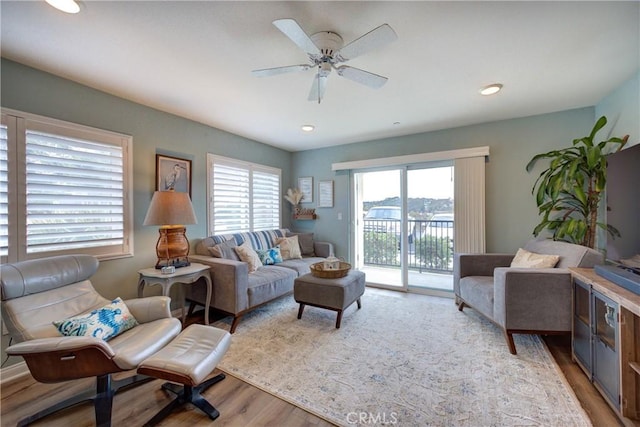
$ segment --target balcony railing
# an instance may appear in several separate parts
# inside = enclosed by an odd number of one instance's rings
[[[453,221],[445,220],[408,220],[408,269],[423,272],[453,272]],[[368,220],[364,219],[364,265],[379,266],[400,267],[401,230],[400,221],[390,220]]]

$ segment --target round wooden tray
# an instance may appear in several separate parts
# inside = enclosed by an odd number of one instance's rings
[[[324,262],[315,263],[310,266],[311,274],[316,277],[321,278],[340,278],[346,276],[351,268],[351,264],[341,261],[339,269],[324,270]]]

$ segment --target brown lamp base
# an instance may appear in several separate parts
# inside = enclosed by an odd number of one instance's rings
[[[167,225],[159,228],[159,236],[156,247],[156,252],[158,259],[155,268],[160,269],[167,266],[172,266],[176,268],[184,267],[191,265],[188,259],[189,249],[189,243],[186,234],[186,228],[182,225]]]

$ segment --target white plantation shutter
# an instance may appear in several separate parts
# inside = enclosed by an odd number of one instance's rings
[[[8,255],[8,155],[7,132],[7,126],[3,123],[0,127],[0,258],[5,259]]]
[[[132,255],[132,204],[130,198],[131,175],[130,136],[123,135],[33,115],[10,111],[2,116],[9,132],[3,132],[0,153],[9,153],[8,161],[0,160],[2,180],[9,190],[0,187],[0,218],[3,234],[0,246],[4,249],[4,239],[8,234],[8,247],[5,259],[13,261],[66,253],[81,253],[93,255],[103,259]],[[9,224],[5,233],[4,220]],[[8,209],[4,209],[8,194]]]
[[[280,228],[280,170],[237,160],[208,154],[208,184],[209,200],[208,219],[210,235],[273,229]]]
[[[253,172],[253,231],[268,230],[280,228],[280,175],[268,170],[261,170],[256,167]]]
[[[216,232],[210,234],[224,234],[233,232],[250,231],[250,172],[241,164],[225,161],[218,161],[213,164],[213,174],[211,182],[212,194],[212,206],[209,211],[213,220],[213,228]]]
[[[123,151],[121,147],[27,130],[26,139],[27,253],[45,252],[90,247],[123,245],[124,236],[124,180]]]

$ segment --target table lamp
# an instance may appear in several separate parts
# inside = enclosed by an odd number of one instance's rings
[[[189,195],[184,192],[177,192],[172,189],[168,191],[155,191],[148,209],[143,225],[160,225],[159,236],[156,246],[157,262],[155,267],[159,269],[172,266],[177,268],[190,265],[188,258],[189,250],[189,244],[186,234],[185,224],[196,224],[197,221]]]

